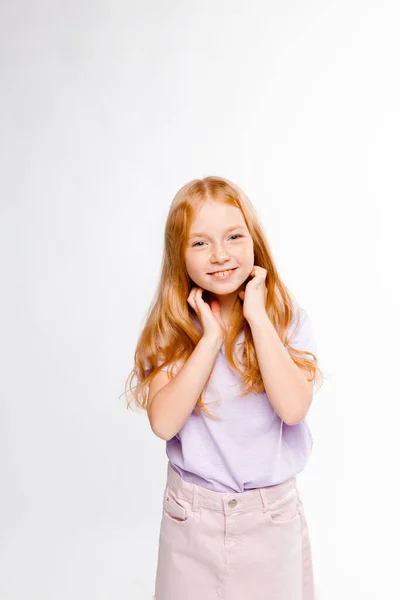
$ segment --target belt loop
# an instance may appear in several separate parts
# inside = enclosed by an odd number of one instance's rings
[[[193,511],[198,511],[198,487],[196,484],[192,484],[193,486],[193,496],[192,505]]]
[[[262,499],[263,507],[262,512],[264,513],[268,511],[268,501],[267,494],[265,488],[259,488],[260,494]]]

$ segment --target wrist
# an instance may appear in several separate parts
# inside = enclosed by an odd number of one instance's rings
[[[219,351],[222,346],[224,342],[224,337],[218,336],[209,336],[203,335],[199,342],[202,346],[206,347],[211,351]]]
[[[247,320],[249,325],[252,330],[261,327],[263,328],[269,324],[273,325],[272,324],[270,320],[266,311],[262,313],[257,314],[253,313]]]

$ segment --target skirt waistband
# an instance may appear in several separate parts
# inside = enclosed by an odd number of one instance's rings
[[[228,514],[235,512],[243,512],[257,508],[261,508],[263,512],[267,512],[269,504],[287,495],[293,489],[297,490],[297,482],[295,476],[279,484],[243,491],[245,492],[221,492],[208,489],[193,483],[185,481],[177,471],[172,466],[168,461],[167,474],[167,481],[165,492],[169,489],[173,490],[177,498],[181,498],[186,500],[191,503],[192,508],[195,512],[199,506]]]

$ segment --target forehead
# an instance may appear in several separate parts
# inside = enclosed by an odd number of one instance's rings
[[[235,226],[240,226],[246,228],[246,224],[242,212],[238,207],[209,200],[204,203],[204,204],[194,217],[190,227],[190,234],[192,235],[198,232],[207,232],[211,234],[217,234],[225,232],[229,228]]]

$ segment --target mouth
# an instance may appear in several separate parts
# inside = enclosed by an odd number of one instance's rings
[[[236,268],[229,269],[222,271],[218,271],[213,273],[209,273],[209,275],[215,279],[222,280],[228,279],[237,269],[239,267],[234,267]]]

